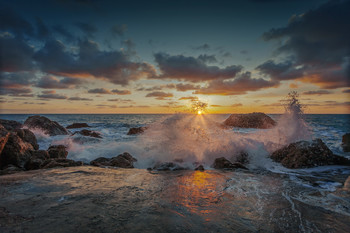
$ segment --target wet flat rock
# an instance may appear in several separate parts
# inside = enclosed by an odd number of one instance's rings
[[[254,176],[250,173],[236,172],[206,171],[188,171],[150,173],[142,169],[109,169],[89,166],[29,171],[4,176],[0,176],[0,232],[158,232],[162,233],[169,232],[312,232],[312,228],[324,232],[347,232],[350,226],[350,218],[347,214],[343,214],[330,210],[324,203],[322,208],[298,201],[288,195],[291,190],[306,189],[302,186],[294,187],[289,179],[283,180],[278,176],[268,176],[261,174]],[[349,208],[347,203],[335,198],[336,202]]]

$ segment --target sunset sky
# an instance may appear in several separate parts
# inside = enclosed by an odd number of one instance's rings
[[[0,113],[170,113],[186,111],[195,99],[209,104],[208,113],[244,113],[258,111],[269,113],[282,113],[281,100],[291,91],[298,91],[302,103],[307,106],[306,113],[350,113],[350,1],[300,0],[279,1],[275,0],[199,1],[138,1],[52,0],[38,1],[0,0]]]

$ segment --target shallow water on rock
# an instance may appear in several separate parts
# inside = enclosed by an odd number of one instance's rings
[[[242,171],[192,171],[152,172],[142,169],[113,169],[84,166],[78,167],[42,170],[19,173],[0,177],[0,232],[7,232],[347,232],[350,227],[350,189],[342,186],[349,174],[338,174],[337,179],[338,184],[333,190],[319,188],[321,178],[308,177],[302,182],[297,181],[304,178],[300,174],[293,177],[260,170]],[[330,177],[325,171],[317,174],[324,174],[324,186]]]

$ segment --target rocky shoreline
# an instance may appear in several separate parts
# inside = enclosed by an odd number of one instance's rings
[[[63,145],[52,145],[46,150],[39,150],[36,137],[30,129],[39,129],[51,136],[58,135],[72,135],[79,134],[87,138],[93,138],[102,139],[101,133],[85,129],[71,133],[68,129],[90,128],[87,123],[75,123],[65,128],[58,123],[43,116],[32,116],[25,120],[23,125],[19,122],[7,120],[0,120],[0,174],[6,174],[21,171],[59,167],[66,167],[88,165],[80,161],[75,161],[67,158],[68,154],[67,148]],[[272,153],[270,158],[288,168],[307,168],[316,166],[331,165],[339,165],[350,166],[350,161],[342,156],[334,155],[332,151],[323,143],[321,139],[316,139],[311,142],[303,141],[292,143],[281,148]],[[271,126],[276,124],[271,118],[271,122],[268,116],[262,113],[254,113],[238,115],[232,115],[223,123],[232,122],[234,118],[236,124],[238,120],[246,127],[266,128],[267,123]],[[90,165],[104,167],[134,168],[133,163],[138,160],[126,151],[124,153],[111,158],[100,157],[90,162]],[[215,169],[223,169],[227,170],[242,169],[247,169],[247,164],[249,164],[249,154],[243,151],[239,155],[234,156],[238,161],[229,161],[227,158],[219,157],[214,160],[211,167]],[[181,165],[181,161],[168,161],[170,162],[157,163],[148,169],[160,171],[190,169]],[[141,134],[150,127],[140,127],[138,128],[130,128],[128,135]],[[348,134],[343,136],[343,145],[345,149],[348,144]],[[194,164],[197,170],[204,170],[203,164]],[[254,125],[249,125],[248,122],[254,122]],[[261,126],[255,125],[260,122]]]

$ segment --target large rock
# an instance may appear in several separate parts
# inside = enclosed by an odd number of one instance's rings
[[[126,152],[124,152],[124,153],[112,158],[110,158],[100,157],[90,162],[90,165],[97,166],[109,166],[125,168],[134,168],[133,163],[137,161],[137,159],[136,159],[128,153]]]
[[[316,139],[312,141],[301,141],[290,144],[272,153],[271,157],[274,161],[279,162],[284,166],[288,168],[306,168],[318,166],[329,165],[350,165],[350,160],[340,156],[334,155],[332,151],[325,145],[321,139]]]
[[[16,121],[10,120],[8,120],[0,119],[0,123],[5,129],[9,131],[13,131],[13,130],[22,128],[23,125],[20,123]]]
[[[33,170],[42,168],[46,162],[46,161],[50,159],[50,157],[47,151],[43,150],[36,150],[38,151],[33,151],[31,156],[30,158],[25,165],[25,169],[29,170]]]
[[[63,145],[52,145],[54,146],[50,146],[47,151],[48,151],[49,157],[52,158],[56,158],[65,159],[67,157],[68,153],[65,146]]]
[[[39,148],[39,144],[38,146],[37,140],[34,134],[30,130],[26,129],[16,129],[15,131],[16,133],[22,140],[31,144],[35,150],[38,150]]]
[[[0,127],[0,154],[1,154],[3,149],[7,142],[10,134],[1,124]]]
[[[140,134],[144,132],[148,127],[138,127],[134,128],[130,128],[127,134],[127,135],[131,135]]]
[[[58,158],[60,159],[53,159],[45,160],[45,161],[41,168],[45,169],[49,168],[60,167],[64,167],[81,166],[85,164],[81,161],[76,161],[68,159]]]
[[[170,162],[164,162],[162,163],[158,163],[154,165],[154,167],[150,170],[165,171],[170,171],[185,170],[185,168],[176,163]]]
[[[350,133],[348,133],[342,136],[342,145],[344,152],[350,152]]]
[[[233,127],[248,128],[255,128],[264,129],[271,128],[276,125],[276,122],[271,118],[265,114],[263,113],[253,112],[255,113],[243,114],[231,114],[229,118],[225,120],[223,124],[229,126]]]
[[[100,134],[100,133],[93,131],[85,129],[78,131],[73,134],[73,135],[78,134],[85,136],[97,138],[102,138]]]
[[[10,165],[10,164],[18,167],[23,168],[26,163],[30,158],[31,157],[31,153],[34,149],[32,145],[30,143],[26,142],[19,137],[15,132],[11,132],[5,145],[0,156],[0,168],[4,168],[5,166]]]
[[[66,127],[68,129],[83,128],[91,127],[86,123],[74,123]]]
[[[216,158],[214,162],[211,167],[215,168],[216,169],[230,169],[228,170],[240,168],[244,169],[248,169],[245,166],[238,162],[233,163],[226,159],[227,158],[221,157],[220,158]]]
[[[39,116],[38,115],[34,116],[28,117],[24,123],[24,125],[30,129],[39,129],[43,131],[47,134],[51,136],[60,135],[67,135],[69,134],[67,130],[62,126],[58,123],[47,118],[43,116]]]

